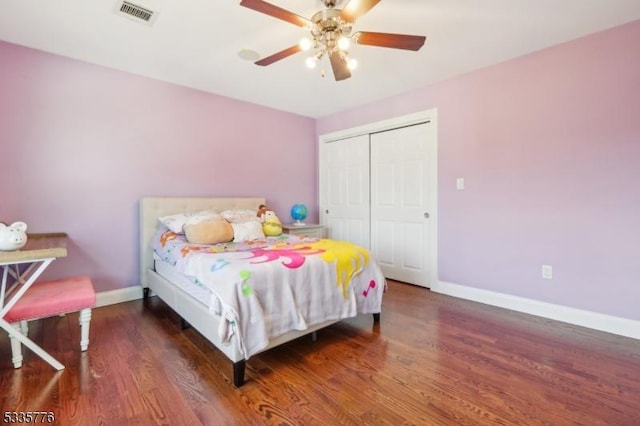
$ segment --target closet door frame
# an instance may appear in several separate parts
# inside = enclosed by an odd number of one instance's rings
[[[438,143],[437,137],[438,131],[437,109],[433,108],[415,113],[374,122],[355,127],[320,135],[318,141],[319,145],[318,150],[319,155],[318,174],[320,218],[321,223],[325,223],[324,207],[326,203],[324,191],[322,187],[323,159],[323,146],[328,143],[360,135],[375,133],[426,122],[430,122],[429,131],[433,132],[435,144],[436,157],[429,168],[432,174],[431,185],[429,189],[432,203],[429,219],[431,223],[431,235],[429,244],[432,249],[432,253],[427,261],[430,269],[430,282],[433,286],[437,283],[438,275],[437,269],[438,261],[438,204],[438,173],[437,169],[438,163],[437,159]]]

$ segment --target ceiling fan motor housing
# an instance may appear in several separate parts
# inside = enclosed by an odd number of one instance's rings
[[[341,11],[337,9],[328,9],[319,11],[311,19],[314,24],[311,31],[314,41],[314,45],[317,47],[322,45],[326,46],[328,51],[332,51],[336,49],[337,41],[342,37],[349,37],[352,28],[351,24],[343,20],[340,16]]]

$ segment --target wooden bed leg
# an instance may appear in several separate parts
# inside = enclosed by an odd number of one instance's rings
[[[312,342],[316,342],[317,340],[317,332],[315,331],[314,330],[311,334],[311,336]]]
[[[374,313],[373,316],[374,323],[378,323],[380,320],[380,315],[382,314],[378,313]]]
[[[233,378],[234,386],[237,387],[241,387],[244,383],[245,367],[246,363],[245,359],[237,362],[233,363]]]
[[[144,287],[143,290],[143,299],[148,299],[150,296],[150,288],[148,287]]]

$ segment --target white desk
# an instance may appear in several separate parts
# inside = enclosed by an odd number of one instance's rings
[[[66,244],[67,235],[63,233],[56,233],[52,234],[29,234],[27,244],[19,251],[0,251],[0,268],[2,268],[2,279],[0,291],[0,327],[6,331],[59,371],[65,367],[27,337],[14,328],[11,324],[3,319],[6,314],[25,293],[51,263],[57,258],[65,257],[67,255]]]

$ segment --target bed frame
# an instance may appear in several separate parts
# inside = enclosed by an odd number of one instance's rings
[[[244,381],[246,361],[240,351],[234,335],[229,343],[223,343],[218,336],[219,317],[211,314],[205,306],[155,272],[153,252],[149,245],[156,229],[158,218],[164,216],[172,214],[208,210],[222,211],[230,209],[248,209],[257,211],[260,204],[266,204],[265,198],[205,198],[147,197],[140,200],[140,281],[143,288],[144,297],[148,298],[152,294],[158,296],[180,316],[184,327],[185,322],[192,326],[233,362],[233,385],[239,387],[243,385]],[[302,336],[312,333],[314,338],[316,331],[338,321],[327,321],[310,327],[306,330],[290,332],[270,340],[269,345],[263,351],[277,346]],[[374,314],[374,321],[379,321],[379,314]]]

